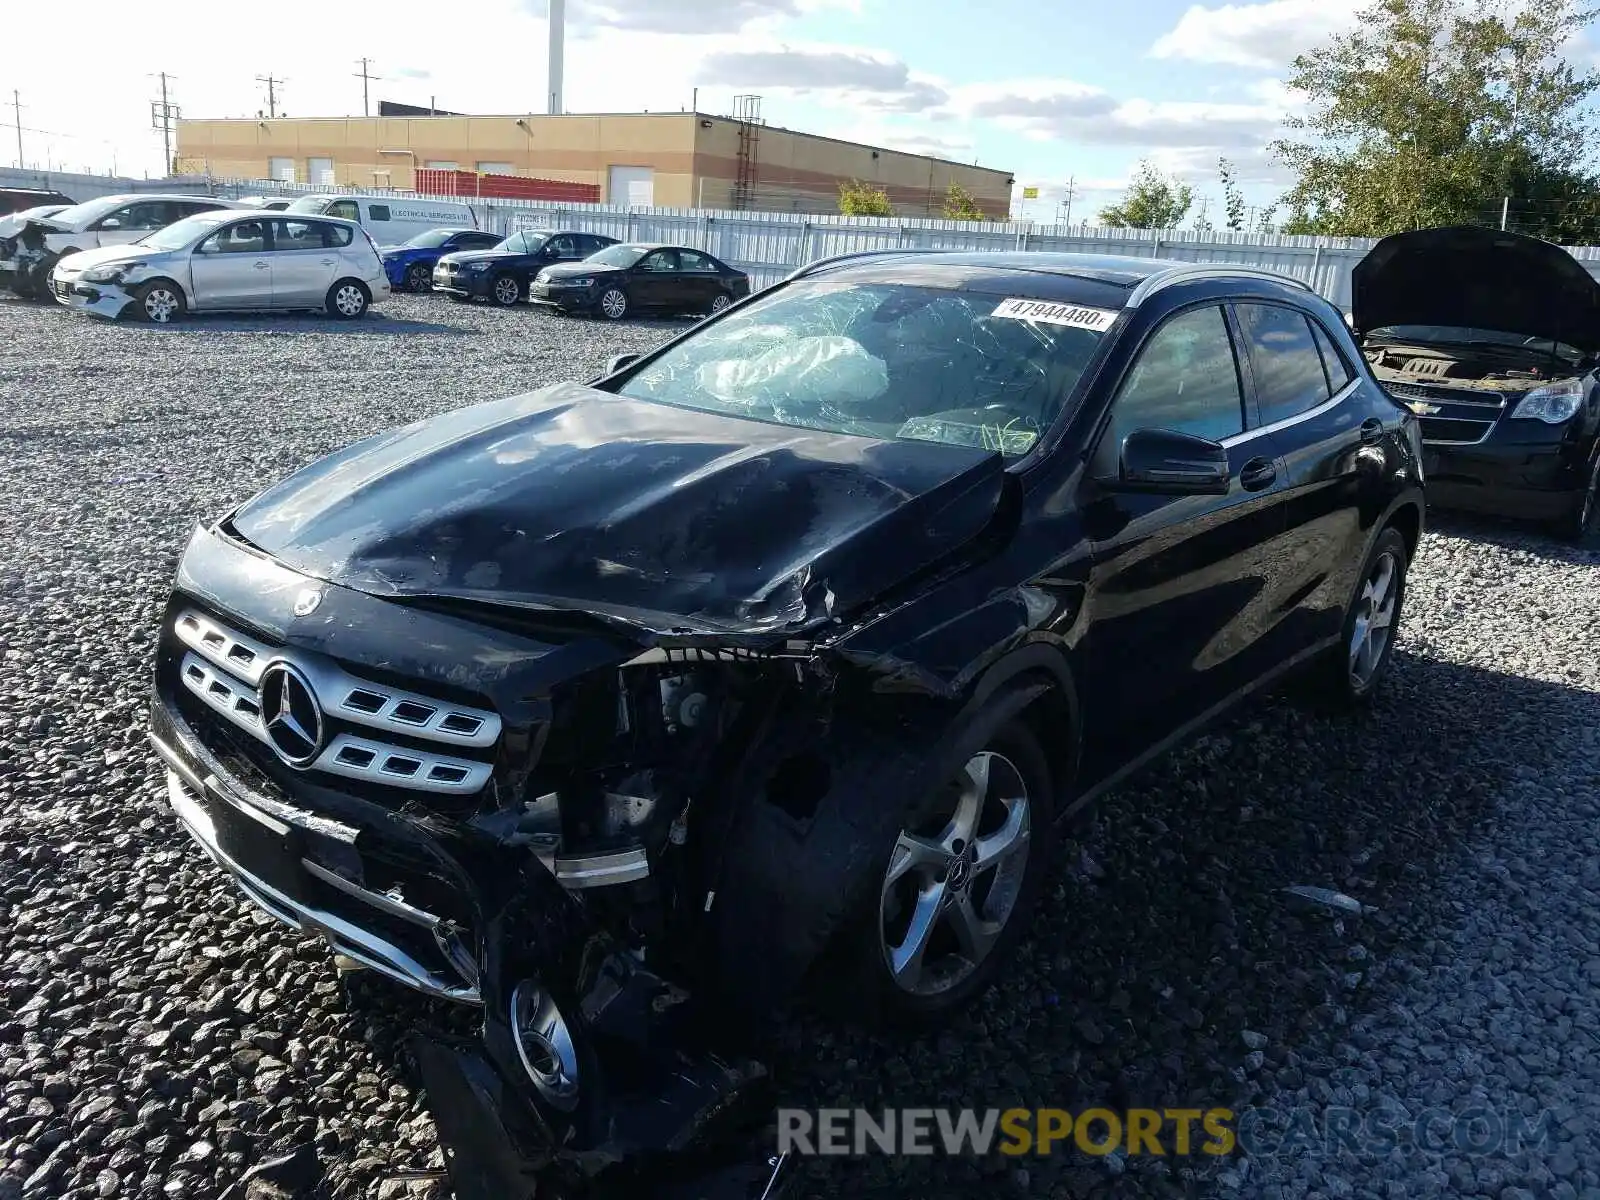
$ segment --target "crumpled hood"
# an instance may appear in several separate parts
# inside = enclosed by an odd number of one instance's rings
[[[1563,342],[1587,352],[1600,351],[1600,283],[1563,248],[1531,237],[1477,227],[1441,227],[1392,235],[1379,241],[1354,268],[1352,279],[1352,324],[1359,337],[1384,326],[1414,324],[1486,329]]]
[[[244,504],[231,519],[234,532],[297,571],[376,595],[442,597],[589,611],[660,631],[785,633],[859,606],[960,547],[994,519],[1004,483],[1003,459],[990,451],[913,441],[885,441],[793,428],[639,401],[571,383],[463,409],[370,438],[315,463]]]
[[[64,257],[58,261],[73,270],[83,270],[96,266],[115,263],[135,262],[143,258],[165,253],[151,248],[127,244],[86,249]]]

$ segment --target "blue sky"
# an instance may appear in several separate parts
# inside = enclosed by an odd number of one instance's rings
[[[1191,181],[1217,212],[1217,156],[1236,162],[1250,204],[1269,204],[1289,182],[1264,149],[1295,102],[1281,84],[1292,57],[1351,24],[1361,0],[1253,0],[1193,4],[1178,0],[1096,0],[567,0],[566,105],[569,111],[675,110],[689,105],[697,87],[702,111],[729,112],[735,93],[760,93],[768,123],[1003,167],[1043,193],[1020,212],[1035,221],[1055,218],[1069,180],[1075,180],[1074,221],[1115,199],[1135,163],[1146,157]],[[296,116],[346,116],[362,111],[356,58],[374,59],[373,95],[469,112],[542,112],[545,89],[545,0],[476,0],[455,7],[416,0],[318,6],[315,20],[254,18],[218,40],[219,9],[207,0],[165,0],[160,21],[115,0],[80,0],[73,12],[95,36],[74,44],[70,87],[52,55],[11,55],[0,75],[0,93],[22,91],[25,160],[59,167],[158,173],[161,143],[148,122],[156,70],[174,73],[173,94],[187,116],[248,116],[266,107],[260,74],[281,78],[281,111]],[[59,38],[58,14],[45,5],[26,5],[7,19],[12,43]],[[0,162],[14,156],[2,138]]]

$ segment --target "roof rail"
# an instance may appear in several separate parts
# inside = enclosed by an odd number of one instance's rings
[[[1289,285],[1314,293],[1314,288],[1303,280],[1281,273],[1251,266],[1209,263],[1196,263],[1177,266],[1145,278],[1131,290],[1125,302],[1125,307],[1135,308],[1155,292],[1174,284],[1210,278],[1250,277]]]
[[[940,248],[905,247],[901,248],[883,248],[843,253],[814,260],[801,266],[784,278],[786,282],[803,278],[823,268],[847,261],[899,255],[912,255],[950,252]]]

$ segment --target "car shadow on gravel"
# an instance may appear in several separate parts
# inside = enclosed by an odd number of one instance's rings
[[[1409,955],[1435,936],[1460,899],[1444,882],[1474,835],[1497,821],[1517,821],[1518,787],[1532,770],[1518,752],[1536,734],[1547,762],[1578,756],[1596,698],[1589,692],[1400,652],[1391,680],[1369,713],[1324,716],[1283,698],[1263,700],[1147,770],[1105,799],[1077,842],[1069,843],[1019,956],[993,993],[942,1034],[888,1041],[805,1017],[786,1027],[773,1064],[786,1104],[802,1108],[973,1107],[1239,1108],[1277,1103],[1309,1084],[1320,1102],[1335,1102],[1330,1079],[1351,1061],[1343,1040],[1360,1018],[1387,1010],[1392,987],[1407,980]],[[1092,1158],[1073,1150],[1048,1157],[811,1159],[801,1165],[801,1196],[967,1197],[999,1183],[1038,1196],[1181,1196],[1211,1191],[1224,1162],[1194,1158]],[[1295,884],[1331,889],[1358,899],[1365,911],[1353,916],[1284,893]],[[1461,700],[1470,695],[1477,718],[1463,718]],[[1486,720],[1502,733],[1483,737]]]
[[[1600,565],[1600,525],[1595,528],[1580,544],[1564,540],[1541,527],[1538,523],[1491,516],[1430,509],[1427,520],[1430,532],[1506,549],[1527,552],[1557,561],[1582,565]]]

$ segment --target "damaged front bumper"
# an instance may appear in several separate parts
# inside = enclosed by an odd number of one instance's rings
[[[135,299],[118,285],[108,283],[88,284],[73,276],[64,276],[59,270],[51,274],[49,288],[51,297],[68,308],[106,319],[116,320]]]
[[[545,864],[506,859],[494,870],[479,862],[472,877],[491,881],[473,897],[485,923],[480,953],[472,955],[454,922],[406,900],[397,889],[375,890],[364,877],[366,831],[255,790],[201,744],[186,721],[157,695],[150,738],[167,769],[168,800],[183,827],[253,903],[276,919],[325,939],[334,950],[383,975],[436,997],[480,1007],[481,1043],[420,1032],[411,1041],[458,1200],[631,1195],[647,1183],[651,1193],[732,1200],[778,1197],[785,1166],[751,1138],[767,1100],[767,1075],[760,1063],[723,1057],[710,1049],[706,1024],[685,993],[659,978],[599,930]],[[438,948],[431,957],[417,947],[419,939]]]

